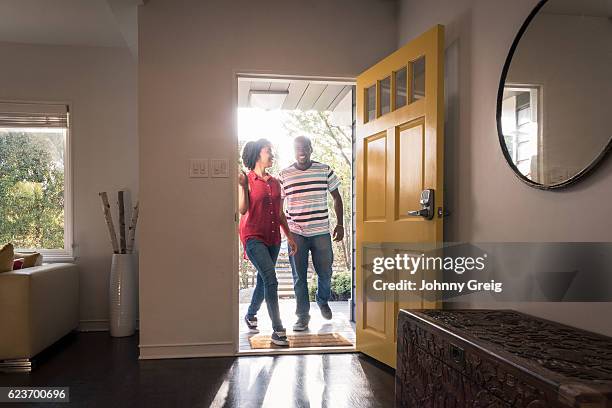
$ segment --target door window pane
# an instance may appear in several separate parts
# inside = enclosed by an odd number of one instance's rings
[[[416,60],[412,63],[411,92],[411,101],[415,101],[421,99],[425,97],[425,57],[423,56]]]
[[[405,67],[400,70],[394,73],[395,77],[395,104],[394,109],[396,109],[406,105],[407,101],[407,68]]]
[[[387,77],[380,81],[380,93],[381,115],[390,112],[391,106],[391,77]]]
[[[371,87],[365,89],[365,106],[367,122],[371,121],[371,120],[375,119],[376,115],[376,85],[372,85]]]

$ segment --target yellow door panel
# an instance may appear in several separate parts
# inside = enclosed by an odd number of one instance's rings
[[[395,184],[395,219],[411,222],[418,222],[419,220],[408,215],[408,211],[413,210],[416,202],[419,202],[421,192],[424,188],[423,179],[424,173],[423,169],[424,163],[423,151],[424,139],[424,126],[422,118],[408,124],[396,127],[395,173],[397,182]]]
[[[365,181],[364,188],[366,192],[365,215],[365,221],[377,221],[384,220],[386,216],[386,204],[385,200],[387,159],[386,146],[386,133],[381,135],[377,135],[370,137],[365,140],[365,152],[364,156],[365,168]]]
[[[379,256],[396,256],[392,249],[380,243],[433,243],[442,241],[442,218],[436,214],[432,220],[408,215],[408,211],[420,209],[419,200],[423,189],[435,190],[435,208],[441,210],[443,199],[443,128],[444,120],[443,65],[444,27],[437,25],[368,69],[357,78],[356,201],[356,289],[357,348],[362,352],[395,368],[397,315],[400,308],[434,308],[440,305],[434,300],[426,300],[418,293],[398,299],[398,293],[385,293],[378,299],[367,299],[366,290],[370,282],[366,282],[363,267]],[[386,276],[382,274],[381,279],[392,280],[408,278],[401,276]],[[425,272],[420,271],[411,279],[419,281]]]

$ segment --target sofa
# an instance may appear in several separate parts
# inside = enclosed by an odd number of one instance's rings
[[[79,319],[79,279],[77,265],[69,263],[53,263],[0,273],[0,371],[27,371],[31,370],[34,359],[39,353],[78,327]]]

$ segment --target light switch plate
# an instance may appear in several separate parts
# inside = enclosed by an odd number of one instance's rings
[[[189,159],[189,178],[204,178],[209,177],[209,173],[208,169],[209,165],[208,159]]]
[[[211,159],[211,177],[225,177],[225,178],[229,177],[229,164],[227,159]]]

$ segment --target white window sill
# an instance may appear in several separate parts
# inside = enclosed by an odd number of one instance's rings
[[[31,253],[38,252],[42,255],[43,259],[43,263],[73,263],[76,261],[76,257],[70,252],[62,250],[43,250],[21,249],[15,249],[15,252],[24,253]]]
[[[51,257],[45,257],[43,254],[43,263],[75,263],[77,258],[68,256],[62,257],[57,256]]]

